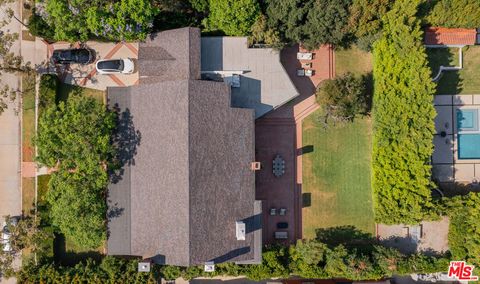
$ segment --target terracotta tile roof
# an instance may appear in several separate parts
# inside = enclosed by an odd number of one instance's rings
[[[426,45],[474,45],[476,42],[476,37],[477,33],[475,29],[448,28],[434,27],[430,27],[425,29],[425,38],[424,40]]]

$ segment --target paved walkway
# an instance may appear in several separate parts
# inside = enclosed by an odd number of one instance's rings
[[[256,121],[256,160],[261,162],[265,167],[263,171],[258,171],[256,177],[257,199],[264,199],[264,224],[267,224],[264,235],[264,243],[271,243],[275,241],[273,237],[277,222],[289,222],[289,242],[302,238],[302,218],[301,214],[302,204],[301,194],[302,178],[302,162],[301,158],[302,138],[302,120],[320,107],[315,103],[315,91],[318,84],[322,81],[334,77],[334,58],[333,49],[329,46],[324,46],[314,51],[314,61],[311,66],[315,71],[315,77],[297,77],[296,70],[302,65],[295,56],[300,49],[297,45],[283,50],[281,56],[282,63],[299,93],[297,98]],[[286,160],[286,175],[275,179],[271,173],[272,159],[276,154],[280,154]],[[269,210],[273,207],[287,207],[287,216],[269,216]]]
[[[20,128],[20,115],[16,112],[20,109],[18,99],[16,102],[10,103],[6,111],[0,115],[0,218],[1,224],[3,221],[3,216],[8,215],[17,216],[21,214],[20,160],[20,137],[21,133]],[[14,89],[20,87],[21,81],[18,76],[11,74],[1,74],[2,84],[7,84]],[[7,30],[11,33],[20,33],[21,27],[19,23],[13,20],[1,30]],[[16,16],[19,17],[20,5],[19,1],[10,4]],[[0,278],[0,283],[5,284],[16,283],[16,279],[13,278],[7,279]],[[10,49],[14,51],[20,53],[20,42],[16,41]],[[21,258],[17,258],[14,265],[18,266]],[[3,11],[0,11],[0,19],[4,19]]]

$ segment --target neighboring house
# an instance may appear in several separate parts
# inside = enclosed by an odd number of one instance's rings
[[[429,27],[425,29],[424,43],[428,47],[460,47],[468,45],[475,45],[477,42],[477,31],[474,29],[450,28],[434,27]]]
[[[258,118],[279,107],[299,95],[299,94],[289,77],[280,61],[280,52],[271,48],[248,48],[247,37],[203,37],[201,40],[201,64],[202,78],[211,80],[224,79],[229,81],[232,86],[232,107],[251,108],[255,110],[255,118]]]
[[[262,246],[261,223],[261,201],[255,201],[255,174],[251,166],[255,159],[254,140],[254,111],[250,109],[231,108],[230,103],[230,86],[224,83],[200,80],[200,30],[193,27],[155,33],[145,42],[139,45],[138,69],[140,77],[139,85],[128,87],[112,87],[107,89],[108,106],[120,111],[119,130],[122,159],[126,162],[121,177],[110,184],[108,199],[109,213],[107,253],[111,255],[139,256],[158,263],[183,266],[200,265],[210,261],[216,262],[260,263]]]

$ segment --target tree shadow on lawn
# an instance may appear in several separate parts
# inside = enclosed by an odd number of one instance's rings
[[[458,54],[456,57],[450,48],[426,48],[428,63],[432,73],[431,76],[432,78],[436,77],[440,69],[440,66],[449,67],[458,66]],[[439,79],[436,83],[436,94],[458,94],[463,90],[462,81],[460,77],[459,71],[443,71]]]
[[[98,251],[75,251],[67,249],[67,242],[65,236],[62,234],[54,233],[54,257],[55,263],[60,265],[67,266],[73,266],[90,258],[98,262],[105,256]]]
[[[373,245],[378,243],[377,239],[370,233],[362,231],[351,225],[344,226],[340,226],[327,228],[320,228],[315,230],[316,234],[316,239],[321,242],[326,244],[330,247],[335,247],[339,245],[344,245],[348,249],[356,249],[359,251],[369,251],[373,250]]]

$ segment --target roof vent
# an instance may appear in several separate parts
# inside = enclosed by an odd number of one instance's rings
[[[205,262],[204,269],[205,272],[214,272],[215,270],[215,266],[213,261],[208,261],[210,262]]]
[[[138,265],[138,272],[150,272],[150,262],[139,262]]]
[[[245,223],[242,221],[236,221],[236,236],[237,240],[245,240],[246,228]]]

